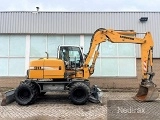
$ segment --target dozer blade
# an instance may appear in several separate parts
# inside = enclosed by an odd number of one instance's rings
[[[97,103],[102,103],[102,97],[103,93],[101,89],[96,86],[98,85],[93,85],[91,88],[91,93],[89,99],[90,102]]]
[[[138,92],[135,97],[133,97],[136,101],[143,102],[152,101],[156,100],[159,96],[158,90],[157,90],[155,85],[147,86],[140,85],[140,87],[138,91]]]
[[[15,102],[14,95],[15,90],[13,89],[8,91],[7,91],[3,93],[2,94],[2,99],[1,106],[4,106],[8,104],[13,102],[14,100]]]

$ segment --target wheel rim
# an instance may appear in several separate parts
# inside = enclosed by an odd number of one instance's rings
[[[18,96],[20,100],[27,100],[31,97],[31,93],[30,90],[26,89],[28,88],[23,88],[18,92]]]
[[[78,88],[74,90],[73,95],[75,99],[79,100],[83,100],[86,96],[86,91],[84,89]]]

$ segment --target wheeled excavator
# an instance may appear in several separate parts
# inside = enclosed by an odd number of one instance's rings
[[[150,32],[146,32],[143,38],[139,38],[135,36],[136,32],[129,30],[128,31],[122,30],[118,30],[120,31],[110,29],[98,28],[94,33],[91,39],[90,45],[88,53],[85,56],[82,51],[83,51],[81,47],[77,46],[67,45],[62,45],[58,46],[57,57],[56,59],[50,59],[47,52],[47,57],[36,60],[31,61],[29,66],[29,70],[27,72],[27,78],[21,82],[19,86],[14,90],[4,93],[3,95],[2,106],[8,103],[14,99],[18,104],[22,105],[26,105],[31,104],[35,102],[38,96],[50,91],[67,91],[70,99],[73,104],[80,105],[84,104],[88,101],[94,102],[98,103],[101,102],[102,92],[96,85],[90,86],[89,78],[94,72],[96,61],[98,57],[100,44],[104,42],[109,41],[113,43],[129,43],[140,44],[141,48],[141,59],[142,79],[137,93],[134,97],[135,100],[143,102],[148,101],[153,101],[157,99],[159,95],[155,85],[152,80],[154,73],[152,69],[153,63],[152,59],[153,55],[153,42],[152,37]],[[91,65],[88,64],[91,62]]]

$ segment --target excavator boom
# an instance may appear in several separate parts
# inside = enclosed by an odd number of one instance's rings
[[[140,44],[141,48],[141,61],[142,77],[142,81],[138,92],[134,98],[135,100],[140,101],[150,101],[154,100],[159,97],[158,91],[156,88],[156,86],[152,81],[154,74],[152,70],[153,62],[152,58],[153,56],[153,45],[154,45],[152,37],[150,32],[146,32],[144,38],[139,38],[135,36],[136,34],[136,32],[132,31],[116,31],[111,29],[106,29],[102,28],[98,29],[97,29],[93,35],[91,41],[89,51],[85,60],[84,65],[84,71],[85,69],[87,74],[86,65],[87,67],[93,55],[93,60],[91,65],[89,68],[89,73],[84,76],[87,78],[94,73],[94,68],[97,57],[98,59],[99,52],[98,52],[100,44],[103,42],[109,41],[113,43],[129,43]],[[149,72],[149,68],[150,66],[150,70]]]

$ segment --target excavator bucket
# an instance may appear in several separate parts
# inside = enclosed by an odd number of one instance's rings
[[[140,85],[138,92],[135,97],[132,97],[137,101],[142,102],[153,101],[157,99],[159,95],[158,90],[157,90],[155,85],[147,86]]]
[[[2,97],[1,106],[4,106],[15,101],[14,96],[14,94],[15,90],[13,89],[2,93]]]

